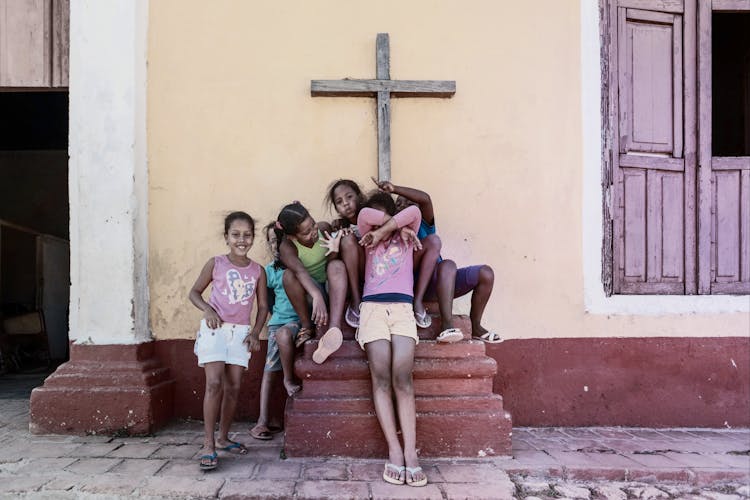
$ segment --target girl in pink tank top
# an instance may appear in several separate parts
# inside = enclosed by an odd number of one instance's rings
[[[218,464],[216,448],[239,454],[246,454],[248,450],[243,444],[229,440],[228,434],[235,412],[242,373],[247,368],[251,351],[258,351],[260,347],[259,335],[268,313],[268,305],[265,270],[247,256],[254,239],[255,221],[245,212],[232,212],[224,220],[224,237],[230,252],[208,259],[189,294],[190,301],[204,313],[194,348],[200,366],[204,368],[206,379],[203,407],[204,431],[205,437],[199,463],[200,469],[207,470],[216,468]],[[258,303],[254,326],[249,326],[253,300]],[[214,435],[214,426],[221,410],[218,440]],[[210,283],[211,293],[208,302],[201,296]]]

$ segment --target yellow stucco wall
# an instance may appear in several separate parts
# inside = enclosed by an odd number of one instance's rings
[[[223,250],[221,219],[229,210],[245,209],[265,225],[289,200],[300,199],[318,218],[331,218],[322,201],[327,184],[339,177],[353,178],[369,189],[369,176],[376,174],[376,120],[372,98],[310,98],[310,79],[375,78],[375,33],[390,32],[392,79],[456,79],[458,89],[453,99],[396,99],[392,109],[392,163],[394,183],[422,188],[432,194],[445,255],[461,265],[488,263],[496,270],[496,288],[486,313],[486,326],[499,330],[507,338],[606,336],[673,336],[746,335],[750,325],[747,314],[639,316],[587,315],[583,303],[580,37],[579,2],[554,0],[540,2],[480,1],[382,1],[377,4],[347,0],[272,2],[160,0],[150,2],[148,72],[149,215],[151,320],[155,338],[190,338],[201,315],[185,298],[204,261]],[[259,238],[250,255],[264,264],[269,259]],[[457,302],[459,312],[466,312],[466,300]]]

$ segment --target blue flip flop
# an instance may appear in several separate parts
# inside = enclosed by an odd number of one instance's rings
[[[220,448],[220,450],[235,453],[242,455],[247,454],[248,450],[243,444],[236,442],[230,441],[228,445],[224,447]]]
[[[211,454],[207,454],[200,456],[199,461],[199,468],[202,470],[211,470],[215,469],[218,465],[218,456],[215,451]],[[210,461],[205,463],[204,460]]]

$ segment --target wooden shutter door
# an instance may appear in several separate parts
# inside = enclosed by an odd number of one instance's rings
[[[695,293],[695,232],[694,227],[695,135],[684,131],[694,129],[694,70],[690,71],[694,56],[683,59],[686,50],[694,49],[694,32],[686,22],[683,1],[618,0],[611,10],[610,24],[617,27],[611,60],[613,64],[610,101],[615,106],[613,176],[614,186],[613,223],[614,292],[624,294],[674,294]]]
[[[712,140],[712,14],[717,11],[750,12],[750,3],[730,2],[713,0],[699,3],[699,116],[700,153],[698,243],[699,292],[716,294],[727,293],[750,293],[750,156],[713,156]],[[750,89],[745,88],[746,102],[750,102]],[[750,65],[744,71],[750,76]],[[750,88],[750,81],[746,75],[746,84]]]

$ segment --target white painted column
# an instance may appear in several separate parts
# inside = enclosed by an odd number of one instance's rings
[[[78,344],[134,344],[151,340],[148,316],[149,301],[148,284],[148,181],[146,139],[146,75],[148,0],[70,0],[70,94],[69,167],[71,274],[70,337]]]

